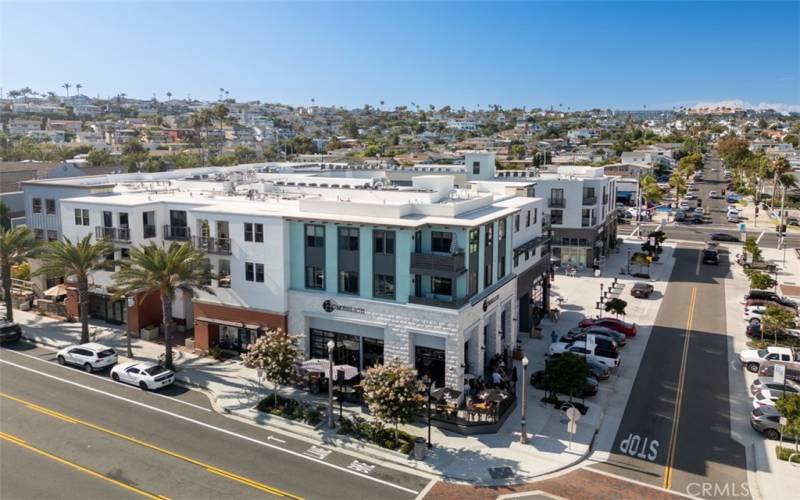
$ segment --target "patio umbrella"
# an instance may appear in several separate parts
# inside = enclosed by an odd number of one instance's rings
[[[44,292],[44,295],[50,297],[58,297],[67,295],[66,285],[62,284],[57,284]]]
[[[329,371],[329,361],[325,359],[310,359],[302,362],[301,361],[300,368],[305,371],[323,373],[327,374]]]
[[[359,374],[359,369],[351,365],[334,365],[334,377],[338,377],[338,371],[344,371],[344,380],[350,380],[354,378]]]
[[[442,399],[451,400],[456,400],[461,396],[461,392],[459,391],[444,387],[431,391],[431,398],[437,401],[441,401]]]

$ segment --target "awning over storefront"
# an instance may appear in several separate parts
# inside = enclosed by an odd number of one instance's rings
[[[257,325],[249,324],[245,324],[241,322],[237,322],[225,320],[211,318],[205,317],[196,317],[194,321],[198,321],[206,323],[210,323],[224,326],[228,326],[238,328],[244,328],[254,330],[256,330],[263,327]]]
[[[536,248],[547,242],[550,237],[546,235],[542,235],[522,244],[514,249],[514,253],[518,255],[518,254],[535,249]]]

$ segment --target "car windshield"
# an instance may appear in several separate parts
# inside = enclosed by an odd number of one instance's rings
[[[763,358],[764,356],[765,358],[769,351],[766,349],[761,349],[757,351],[759,357]]]
[[[154,376],[167,371],[165,368],[159,365],[158,365],[151,367],[144,370],[148,375]]]
[[[98,354],[97,354],[99,358],[105,358],[111,356],[115,354],[115,351],[112,349],[108,349],[98,352]]]

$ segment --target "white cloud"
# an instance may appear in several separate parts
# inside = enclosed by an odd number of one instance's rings
[[[771,103],[761,102],[756,104],[740,99],[729,99],[731,100],[711,101],[698,101],[693,107],[694,109],[711,108],[733,108],[744,109],[761,110],[772,109],[778,112],[784,113],[795,112],[800,112],[800,105],[796,104],[776,103]]]

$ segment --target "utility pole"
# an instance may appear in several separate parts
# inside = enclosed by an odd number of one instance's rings
[[[636,226],[637,239],[641,238],[641,169],[638,170],[637,177],[637,205],[636,222]]]
[[[784,240],[785,236],[784,227],[785,214],[785,210],[784,206],[785,202],[786,186],[782,182],[778,181],[782,189],[780,210],[779,223],[779,244],[778,249],[785,249],[785,244]],[[785,256],[784,261],[785,263]]]

